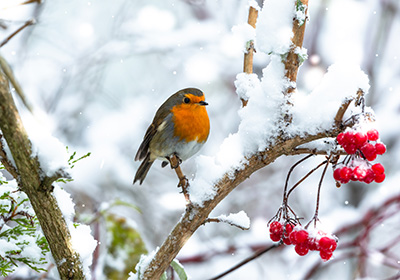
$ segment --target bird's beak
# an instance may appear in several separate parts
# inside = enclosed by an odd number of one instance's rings
[[[200,101],[199,104],[199,105],[204,106],[208,105],[208,103],[204,101]]]

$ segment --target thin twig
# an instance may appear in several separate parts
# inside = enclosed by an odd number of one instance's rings
[[[15,90],[15,91],[18,95],[25,106],[31,113],[33,112],[32,107],[28,101],[22,88],[16,78],[10,66],[6,60],[0,54],[0,66],[4,73],[7,77],[11,83]]]
[[[248,44],[247,51],[244,56],[244,61],[243,72],[249,74],[253,73],[253,55],[255,51],[254,44],[252,40],[248,42]],[[248,24],[252,26],[254,28],[256,28],[256,23],[258,15],[258,12],[254,7],[250,6],[248,18]],[[242,99],[241,100],[243,108],[247,105],[248,100]]]
[[[326,164],[327,161],[325,160],[316,167],[310,171],[303,177],[291,188],[287,194],[287,198],[288,198],[292,191],[299,185],[314,172],[318,169],[323,165]]]
[[[348,99],[342,104],[337,113],[334,119],[336,124],[337,125],[338,125],[343,121],[343,117],[350,104],[354,99]],[[363,90],[359,89],[358,88],[357,95],[357,100],[355,101],[357,105],[359,102],[359,101],[364,94]]]
[[[245,259],[233,267],[221,274],[217,276],[210,279],[211,280],[215,280],[220,279],[225,276],[234,271],[238,269],[249,262],[259,257],[265,253],[269,251],[282,245],[282,242],[278,242],[280,243],[277,243],[268,247],[262,249],[256,252],[251,256]]]
[[[26,21],[23,25],[10,35],[0,43],[0,48],[7,44],[10,39],[11,39],[17,34],[21,31],[28,26],[35,24],[36,21],[33,19],[29,19],[31,20]]]
[[[174,169],[177,175],[179,180],[178,187],[181,187],[182,189],[182,193],[183,193],[187,204],[190,204],[190,199],[188,191],[189,184],[188,180],[184,174],[183,173],[180,167],[180,160],[176,155],[172,155],[169,159],[171,168]]]
[[[316,155],[325,155],[329,154],[326,152],[328,151],[320,150],[305,148],[296,148],[295,150],[294,148],[290,154],[291,155],[309,154]],[[337,150],[328,152],[333,155],[347,155],[347,154],[344,150],[341,149]]]
[[[301,159],[297,162],[290,168],[286,178],[286,180],[285,184],[283,198],[284,196],[284,203],[285,201],[287,190],[288,184],[290,176],[296,166],[297,166],[304,161],[313,156],[313,154],[308,154],[308,155]]]
[[[245,227],[231,221],[218,218],[207,218],[204,223],[209,223],[213,222],[220,223],[220,222],[230,224],[228,225],[234,226],[240,229],[245,230],[249,230],[249,227]]]
[[[322,185],[323,180],[330,162],[332,155],[330,155],[329,158],[327,158],[326,164],[321,176],[318,186],[317,196],[316,207],[315,211],[314,216],[311,220],[305,227],[306,228],[308,228],[309,224],[313,221],[314,221],[314,226],[318,218],[319,207],[320,199],[320,193]]]

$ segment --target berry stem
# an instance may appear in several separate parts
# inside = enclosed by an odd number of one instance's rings
[[[284,189],[283,198],[283,206],[287,204],[287,196],[288,198],[287,192],[288,184],[290,176],[296,166],[297,166],[304,161],[313,156],[313,154],[310,154],[301,159],[297,162],[290,168],[288,173],[287,176]]]
[[[327,163],[329,163],[329,161],[327,160],[325,160],[316,167],[311,170],[303,177],[291,188],[287,194],[286,199],[287,202],[289,196],[294,189],[306,179],[314,172],[322,166]]]
[[[324,163],[325,163],[325,166],[321,175],[321,177],[318,185],[317,196],[316,206],[314,216],[311,221],[307,224],[305,228],[308,228],[309,224],[313,221],[314,221],[314,226],[316,226],[316,222],[319,220],[318,217],[319,208],[320,198],[320,194],[323,180],[330,162],[331,162],[332,155],[330,155]]]
[[[259,257],[263,254],[273,249],[278,247],[283,244],[281,240],[280,242],[262,249],[256,252],[251,256],[245,259],[239,263],[228,270],[217,276],[210,279],[211,280],[215,280],[220,279],[230,273],[234,271],[251,261]]]

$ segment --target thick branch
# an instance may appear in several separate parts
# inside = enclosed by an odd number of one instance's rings
[[[282,155],[287,155],[298,154],[299,151],[294,150],[301,145],[319,139],[329,137],[335,137],[340,133],[343,128],[342,124],[338,125],[336,124],[328,131],[319,133],[315,135],[308,135],[303,137],[295,136],[291,138],[283,137],[279,137],[276,141],[275,145],[246,159],[247,163],[245,167],[239,170],[235,170],[233,177],[231,172],[227,173],[218,181],[213,185],[216,192],[215,197],[211,200],[205,201],[203,206],[193,205],[189,205],[181,219],[169,235],[157,252],[155,256],[151,261],[145,271],[142,279],[159,279],[164,271],[165,271],[187,241],[191,236],[206,220],[213,209],[234,189],[256,171],[268,165],[273,162]],[[300,65],[296,51],[297,46],[301,48],[304,36],[305,21],[301,26],[297,19],[294,19],[293,28],[293,32],[294,36],[292,40],[293,44],[285,64],[286,74],[286,78],[292,82],[296,82],[298,69]],[[284,94],[289,95],[294,91],[294,88],[291,88]],[[300,1],[307,6],[308,0]]]
[[[3,72],[0,70],[0,128],[11,152],[17,168],[19,176],[16,178],[20,187],[28,196],[42,228],[44,234],[48,242],[59,272],[61,279],[84,279],[79,257],[71,248],[69,231],[55,198],[49,190],[52,183],[56,178],[51,178],[44,177],[40,170],[40,165],[37,158],[32,158],[31,144],[20,117],[9,89],[8,81]],[[11,169],[7,169],[11,174],[16,173]]]
[[[282,140],[273,147],[262,152],[258,152],[248,159],[248,163],[243,169],[235,171],[235,175],[233,179],[230,175],[226,174],[214,185],[217,193],[213,199],[205,202],[203,208],[198,205],[187,207],[186,211],[180,221],[166,239],[151,262],[143,275],[143,279],[159,279],[162,273],[167,269],[169,265],[176,256],[186,242],[191,236],[206,220],[209,214],[219,203],[223,199],[234,189],[256,171],[268,165],[273,162],[279,157],[283,155],[291,155],[293,151],[297,146],[319,139],[327,137],[336,137],[340,130],[336,127],[329,131],[315,135],[310,135],[304,138],[297,136],[290,139]]]

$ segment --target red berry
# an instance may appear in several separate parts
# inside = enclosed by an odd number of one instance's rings
[[[377,155],[375,150],[375,146],[370,143],[365,143],[360,149],[363,154],[368,161],[372,161],[375,160]]]
[[[355,154],[355,153],[357,150],[357,146],[354,144],[352,143],[348,143],[350,144],[344,144],[343,147],[347,154]]]
[[[354,138],[355,133],[352,131],[348,131],[344,133],[344,144],[355,144],[355,136]]]
[[[298,243],[297,241],[297,237],[298,231],[294,230],[296,231],[292,231],[289,236],[289,239],[292,244],[296,244]]]
[[[380,183],[384,181],[385,179],[385,174],[383,173],[381,174],[375,174],[375,182]]]
[[[283,230],[283,227],[281,223],[277,221],[275,221],[271,223],[269,227],[270,227],[270,233],[278,233],[282,234]]]
[[[306,255],[309,251],[309,249],[306,243],[302,243],[304,244],[299,244],[295,245],[295,250],[298,255],[302,256]]]
[[[309,250],[316,251],[318,250],[318,244],[315,238],[309,238],[307,242]]]
[[[373,141],[375,141],[379,139],[379,133],[376,129],[372,129],[368,131],[367,134],[368,140]]]
[[[367,135],[364,133],[359,131],[354,134],[354,138],[355,144],[358,148],[359,147],[363,146],[368,139]]]
[[[377,143],[376,142],[375,147],[376,154],[381,155],[385,153],[386,151],[386,146],[382,143]]]
[[[354,180],[363,181],[367,173],[366,168],[360,166],[356,166],[353,171],[353,177],[356,179]]]
[[[321,252],[322,251],[332,251],[336,249],[336,241],[330,237],[324,236],[319,241],[318,246]]]
[[[293,230],[294,229],[294,225],[290,223],[287,223],[285,226],[285,236],[288,237]]]
[[[373,167],[371,167],[374,173],[377,174],[383,174],[385,170],[382,164],[378,163],[375,164],[371,166]]]
[[[331,258],[333,254],[332,251],[320,251],[320,256],[323,261],[327,261]]]
[[[271,233],[270,236],[271,240],[275,242],[276,242],[280,241],[282,236],[281,234]]]
[[[340,172],[341,182],[343,183],[347,183],[351,178],[353,174],[353,170],[350,168],[346,166],[345,166],[341,168]]]
[[[369,184],[374,181],[375,177],[375,174],[373,170],[368,168],[367,170],[366,168],[366,175],[363,180],[365,183]]]
[[[285,230],[283,235],[283,239],[282,239],[284,243],[284,244],[288,245],[292,244],[292,243],[289,238],[290,235],[294,228],[294,225],[293,225],[289,223],[288,222],[285,226]]]
[[[309,234],[308,233],[306,230],[299,230],[298,232],[297,230],[296,239],[297,243],[300,244],[306,243],[306,242],[308,239]]]
[[[344,133],[339,133],[336,139],[337,139],[338,144],[342,145],[343,147],[344,141]]]
[[[342,178],[340,174],[341,168],[339,167],[340,168],[336,168],[333,173],[333,176],[336,181],[341,181],[341,177]]]
[[[289,238],[285,237],[283,237],[282,240],[285,245],[291,245],[292,243]]]

